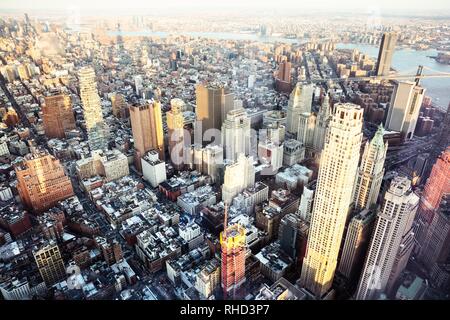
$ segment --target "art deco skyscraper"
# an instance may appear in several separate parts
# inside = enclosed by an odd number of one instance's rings
[[[408,234],[418,206],[419,200],[418,196],[414,194],[411,188],[411,181],[405,177],[398,176],[394,179],[385,195],[383,203],[378,213],[375,226],[370,243],[368,252],[356,294],[356,299],[363,300],[376,299],[378,294],[384,292],[396,263],[399,264],[399,254],[404,236]],[[396,275],[401,268],[397,267]]]
[[[438,209],[443,195],[450,193],[450,147],[447,148],[438,158],[432,169],[431,173],[426,183],[423,194],[421,196],[420,203],[417,215],[416,224],[414,228],[416,240],[419,249],[426,244],[425,239],[428,231],[428,227],[432,221],[436,210]],[[422,254],[418,257],[425,257]]]
[[[220,235],[221,253],[222,284],[224,299],[230,298],[234,299],[239,297],[238,293],[246,279],[245,278],[246,240],[246,230],[240,224],[234,224],[228,227],[227,220],[227,207],[225,207],[224,230]]]
[[[312,84],[301,83],[299,82],[293,90],[290,95],[287,111],[287,125],[286,130],[290,133],[296,138],[299,130],[299,118],[300,114],[307,113],[311,113],[311,109],[313,92],[313,88]]]
[[[161,106],[159,101],[147,101],[142,105],[130,106],[130,115],[135,151],[135,164],[137,169],[141,171],[141,164],[140,160],[147,151],[154,149],[158,151],[161,160],[165,159],[164,152],[164,136],[161,111]]]
[[[407,139],[411,139],[414,133],[418,118],[425,92],[425,89],[420,86],[415,82],[407,81],[403,81],[401,82],[396,82],[395,88],[392,97],[386,120],[386,128],[395,131],[399,131]]]
[[[64,169],[59,160],[48,154],[42,152],[29,155],[25,157],[24,161],[18,164],[15,169],[18,183],[17,188],[21,199],[27,207],[33,210],[38,214],[53,207],[60,201],[70,197],[74,194],[70,179],[65,174]]]
[[[183,151],[186,146],[185,143],[190,143],[190,139],[185,139],[184,122],[183,110],[185,105],[183,100],[177,98],[171,99],[171,110],[166,113],[166,118],[168,130],[168,136],[169,154],[171,158],[172,162],[177,170],[181,169],[184,163],[183,159]]]
[[[338,256],[349,209],[352,199],[352,192],[358,165],[362,135],[363,109],[357,105],[348,103],[346,104],[336,104],[332,120],[326,137],[325,144],[321,157],[314,203],[306,257],[304,258],[300,282],[303,286],[319,298],[323,297],[330,289],[336,268]]]
[[[72,109],[71,100],[70,96],[63,94],[57,94],[53,95],[44,97],[44,103],[42,106],[42,111],[43,113],[42,118],[44,126],[46,136],[49,138],[59,138],[61,139],[66,137],[66,132],[72,130],[76,129],[75,120]]]
[[[388,144],[383,141],[383,129],[381,124],[371,141],[366,143],[360,166],[357,175],[354,193],[354,206],[356,210],[369,209],[371,205],[376,203],[380,189],[384,173],[384,165]]]
[[[320,153],[324,147],[326,132],[327,129],[331,120],[332,114],[330,103],[330,99],[327,93],[324,98],[323,102],[317,115],[316,124],[314,131],[314,137],[313,148],[316,153]]]
[[[201,134],[203,138],[203,135],[207,129],[215,129],[220,130],[224,119],[228,112],[234,109],[234,95],[228,91],[228,89],[220,85],[213,84],[205,85],[197,85],[196,92],[196,115],[197,121],[201,121],[201,132],[196,128],[196,134]],[[205,141],[200,140],[204,146],[211,141]]]
[[[250,120],[244,109],[241,108],[230,111],[227,115],[223,123],[222,128],[222,145],[224,146],[226,159],[232,161],[236,161],[239,154],[250,155],[251,127]]]
[[[100,97],[98,93],[94,69],[90,67],[82,67],[79,72],[80,96],[82,101],[84,117],[85,121],[89,144],[91,151],[99,149],[107,149],[108,143],[108,137],[109,133],[103,119]]]
[[[38,267],[41,276],[47,286],[49,287],[62,280],[66,277],[65,266],[60,252],[58,247],[55,243],[51,242],[46,245],[33,253],[35,261]]]
[[[381,41],[377,62],[376,75],[380,76],[384,76],[389,75],[391,65],[397,39],[397,34],[394,32],[388,32],[383,34]]]

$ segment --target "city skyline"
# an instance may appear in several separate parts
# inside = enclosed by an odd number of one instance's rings
[[[366,17],[367,4],[349,0],[333,4],[329,1],[304,2],[232,1],[221,4],[193,1],[189,7],[179,0],[158,3],[138,1],[131,3],[82,2],[65,12],[65,2],[42,1],[43,13],[26,9],[31,3],[15,4],[18,15],[0,12],[0,300],[182,300],[183,308],[167,307],[167,315],[177,311],[179,315],[224,314],[239,299],[242,307],[266,305],[262,301],[298,300],[297,306],[308,300],[349,300],[356,305],[361,300],[450,300],[450,197],[450,97],[447,90],[450,77],[450,18],[396,18],[395,12],[406,15],[419,7],[418,1],[402,2],[379,1]],[[199,309],[190,301],[207,304],[212,300],[223,308]],[[445,11],[447,3],[435,1],[427,9]],[[103,6],[121,13],[109,16],[100,12]],[[135,14],[128,13],[140,6],[147,8]],[[353,9],[360,15],[340,14]],[[149,15],[152,5],[159,9]],[[4,9],[15,5],[5,2]]]

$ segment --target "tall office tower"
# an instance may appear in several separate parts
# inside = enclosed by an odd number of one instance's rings
[[[45,283],[47,287],[49,287],[62,280],[66,277],[66,273],[63,259],[59,250],[58,246],[54,242],[50,242],[40,249],[33,252],[34,258],[39,270],[41,276]]]
[[[153,149],[157,150],[161,161],[165,159],[164,152],[164,136],[161,111],[161,106],[159,101],[147,101],[142,105],[130,106],[130,112],[131,124],[134,142],[135,152],[135,166],[140,172],[141,168],[141,162],[140,160],[145,153],[150,150]]]
[[[441,130],[440,135],[438,141],[438,145],[439,147],[444,149],[450,146],[450,102],[447,109],[447,110],[441,125]]]
[[[253,157],[247,157],[242,154],[240,154],[236,162],[232,164],[225,167],[224,182],[222,189],[222,199],[224,202],[231,203],[232,199],[240,192],[249,187],[253,186],[255,182],[255,169],[253,165]]]
[[[442,199],[440,206],[434,216],[425,239],[424,246],[419,257],[420,260],[427,271],[432,285],[437,288],[446,287],[450,286],[450,271],[449,267],[450,259],[450,194],[446,194]]]
[[[62,94],[58,94],[56,95],[48,96],[44,97],[44,103],[42,106],[42,110],[43,114],[42,118],[44,126],[46,136],[49,138],[66,138],[66,132],[72,130],[76,129],[75,120],[72,109],[71,100],[70,96]]]
[[[378,197],[384,173],[384,164],[388,147],[388,143],[383,141],[383,127],[380,125],[377,131],[371,141],[366,143],[360,166],[358,170],[353,198],[354,200],[354,206],[356,210],[368,209],[377,202]]]
[[[246,232],[245,228],[238,224],[234,224],[228,227],[227,220],[227,207],[225,207],[224,220],[224,231],[220,234],[221,254],[222,290],[223,288],[224,299],[230,298],[232,299],[241,298],[240,290],[245,282],[246,239]]]
[[[97,91],[97,87],[94,68],[89,67],[82,67],[79,72],[80,94],[83,107],[85,121],[89,144],[91,151],[99,149],[107,149],[108,145],[108,131],[104,123],[99,95]]]
[[[309,232],[309,224],[303,220],[295,213],[291,213],[286,215],[281,219],[279,227],[278,237],[280,244],[281,249],[292,258],[295,262],[295,264],[301,266],[305,253],[306,249],[308,230]]]
[[[201,132],[196,128],[196,134],[201,134],[202,138],[206,130],[211,129],[215,129],[220,130],[224,119],[228,112],[234,109],[234,95],[228,91],[228,89],[222,86],[214,84],[208,85],[198,85],[196,88],[196,117],[197,121],[201,121]],[[208,136],[208,141],[201,140],[204,146],[210,142]],[[215,142],[216,144],[220,144],[220,142]]]
[[[314,143],[314,135],[316,124],[316,114],[309,112],[299,114],[299,122],[298,127],[297,140],[303,143],[307,151],[311,151],[313,147]]]
[[[329,126],[331,120],[332,114],[330,103],[330,99],[328,93],[327,93],[324,98],[323,102],[317,115],[316,124],[314,132],[313,148],[315,152],[320,154],[324,146],[325,142],[326,131]]]
[[[166,113],[166,119],[168,130],[168,135],[169,155],[174,166],[177,170],[181,170],[184,164],[183,157],[183,151],[186,146],[190,144],[190,139],[186,138],[185,140],[184,122],[184,118],[183,113],[185,105],[184,101],[177,98],[171,99],[171,110]]]
[[[278,70],[275,76],[276,89],[279,91],[289,93],[291,90],[291,70],[292,66],[291,62],[285,61],[284,61],[279,64]]]
[[[381,76],[385,76],[389,75],[391,65],[397,39],[397,34],[394,32],[388,32],[383,34],[381,41],[377,62],[376,75]]]
[[[227,115],[222,126],[222,145],[224,146],[226,159],[235,162],[239,154],[249,155],[251,150],[251,126],[250,119],[243,108],[230,111]]]
[[[435,164],[434,164],[430,175],[425,185],[424,191],[421,196],[420,203],[417,215],[416,223],[414,228],[416,241],[418,251],[422,250],[420,248],[426,245],[425,240],[428,228],[433,219],[435,212],[438,208],[444,194],[450,193],[450,145],[437,159]],[[419,258],[424,256],[419,254]]]
[[[397,82],[393,93],[389,108],[385,126],[389,130],[401,132],[404,138],[412,139],[414,133],[421,106],[425,91],[425,89],[418,85],[416,82],[405,81],[403,82]]]
[[[364,209],[352,218],[348,226],[344,244],[339,264],[338,271],[351,283],[355,281],[359,275],[364,263],[364,259],[370,239],[371,233],[373,229],[373,223],[375,220],[375,211],[369,211],[368,209]]]
[[[74,195],[70,178],[65,175],[64,169],[59,160],[50,155],[43,152],[36,153],[27,155],[22,162],[16,165],[15,170],[18,183],[17,188],[21,199],[28,208],[33,209],[36,213],[40,213],[49,209],[56,205],[58,202]]]
[[[223,174],[223,147],[216,145],[208,145],[203,149],[203,153],[202,157],[203,165],[202,173],[209,175],[211,178],[213,183],[221,184],[223,182],[221,178],[222,178]]]
[[[385,291],[389,279],[398,255],[405,232],[414,216],[418,205],[419,200],[418,196],[414,194],[411,188],[411,181],[405,177],[398,176],[392,181],[388,190],[385,194],[383,203],[377,215],[375,226],[370,243],[363,270],[360,278],[356,295],[356,299],[365,300],[376,299],[379,294]]]
[[[316,192],[314,200],[311,224],[308,240],[307,254],[304,260],[300,281],[303,286],[319,298],[328,292],[331,287],[337,263],[338,256],[349,209],[352,199],[352,191],[358,166],[362,134],[363,112],[362,108],[354,104],[347,103],[343,104],[336,104],[321,156]]]
[[[315,180],[309,183],[303,188],[303,192],[301,198],[298,213],[301,219],[309,223],[311,220],[312,208],[313,210],[314,194],[316,189],[317,181]]]
[[[287,125],[286,130],[296,138],[298,133],[299,127],[299,118],[300,114],[305,113],[310,113],[311,111],[313,91],[313,84],[301,83],[299,82],[291,93],[287,109]]]
[[[111,96],[112,111],[114,116],[118,118],[126,118],[128,115],[127,104],[123,95],[119,93],[113,93]]]

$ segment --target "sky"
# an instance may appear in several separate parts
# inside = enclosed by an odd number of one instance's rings
[[[13,9],[20,10],[43,9],[66,10],[76,7],[84,11],[99,10],[118,11],[142,9],[158,9],[185,10],[224,8],[235,9],[244,8],[256,8],[262,10],[276,9],[277,10],[295,9],[304,12],[311,10],[317,11],[362,12],[378,11],[384,14],[414,13],[418,14],[423,13],[435,12],[437,14],[450,16],[450,0],[377,0],[373,1],[363,0],[219,0],[111,0],[18,0],[0,0],[0,9]]]

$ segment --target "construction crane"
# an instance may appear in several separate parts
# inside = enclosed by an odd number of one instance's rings
[[[373,75],[375,76],[358,77],[338,78],[316,79],[312,79],[311,82],[316,83],[331,81],[336,82],[344,82],[349,81],[358,82],[376,80],[374,81],[389,80],[409,80],[414,79],[417,85],[421,79],[428,78],[450,78],[450,73],[444,72],[435,71],[430,68],[420,65],[417,70],[416,74],[408,74],[404,75],[400,74],[394,74],[385,76],[381,76]],[[434,73],[427,74],[423,74],[424,69],[432,71]]]

